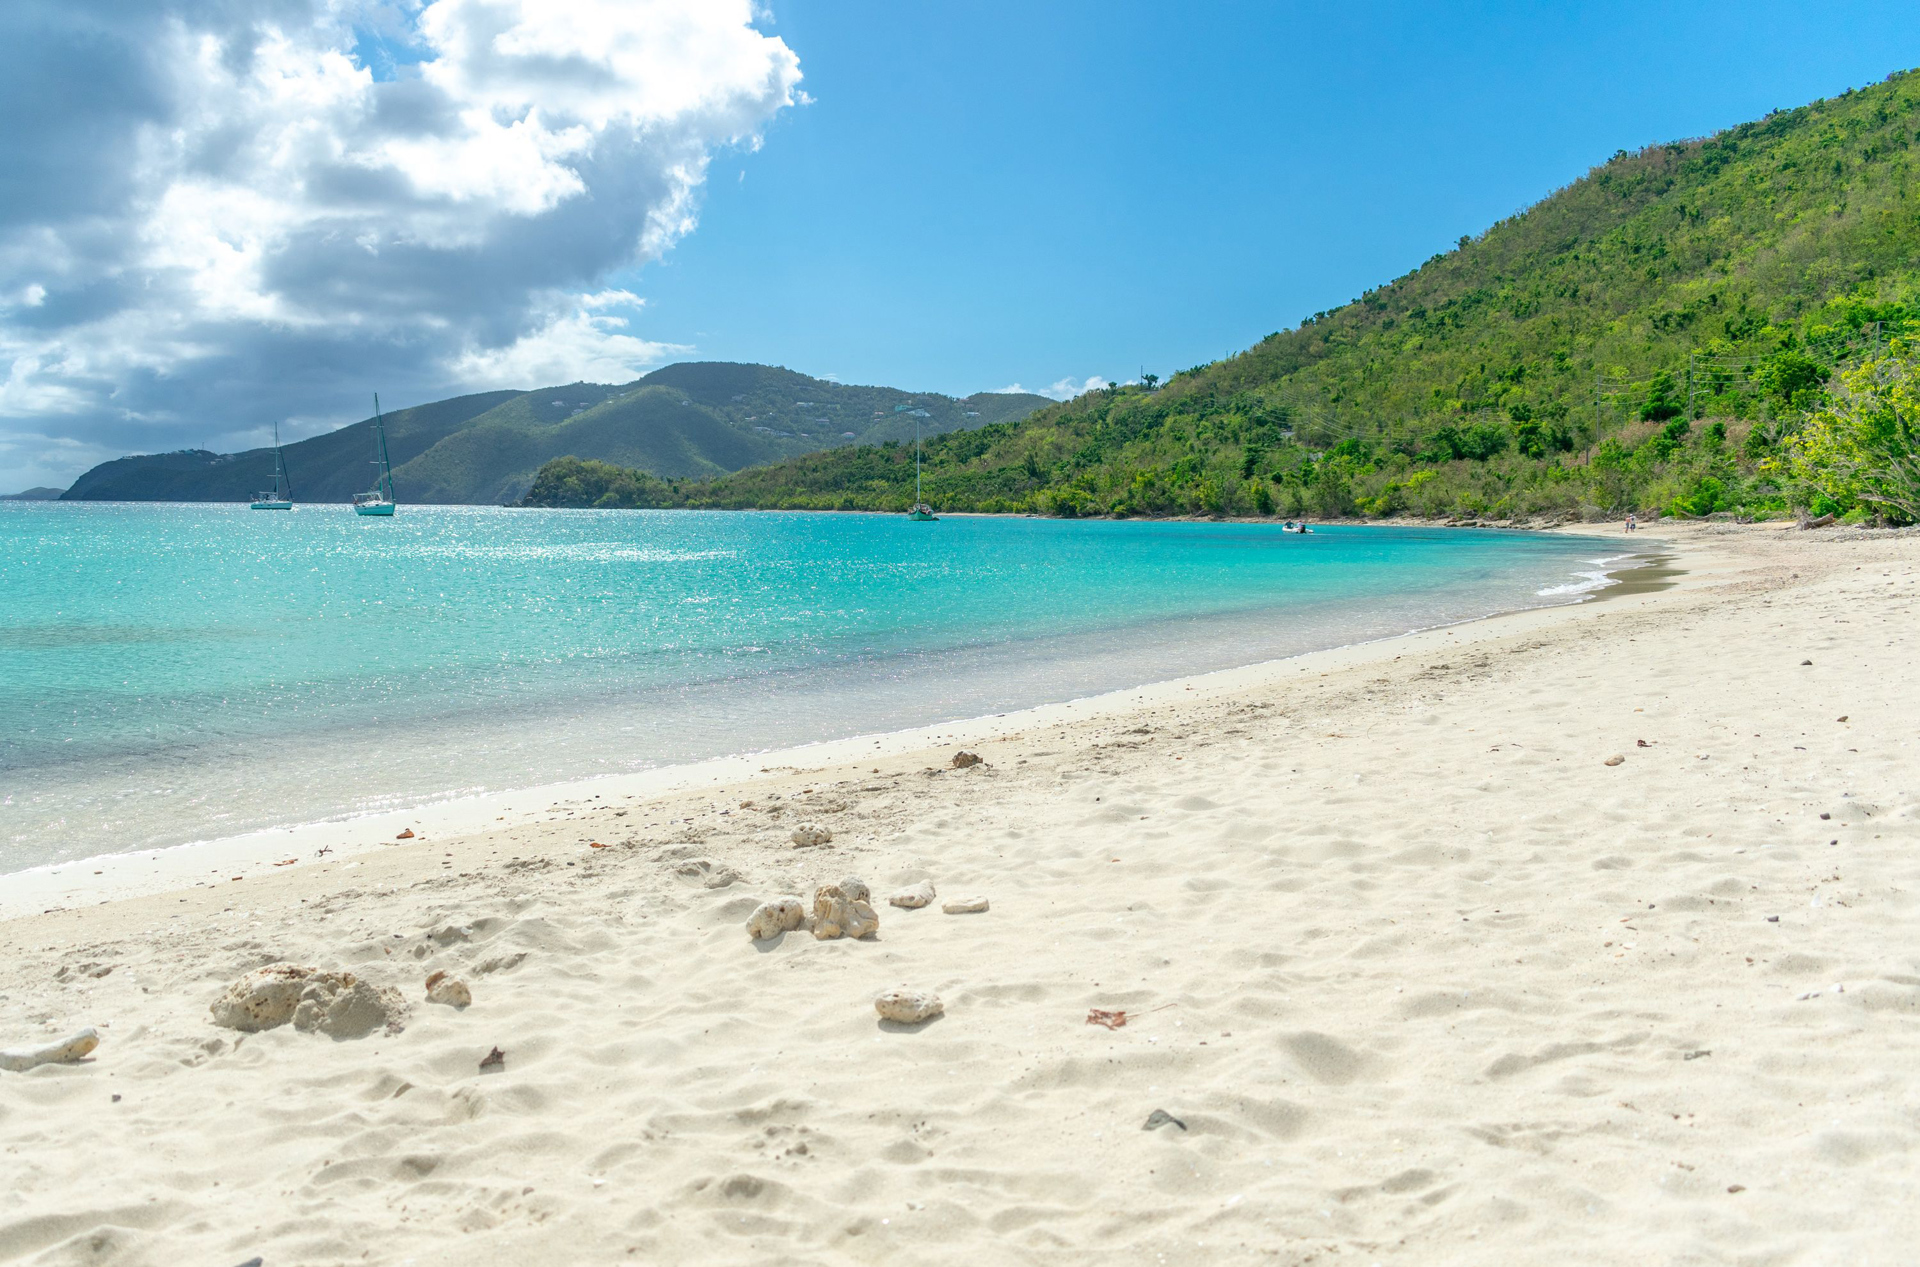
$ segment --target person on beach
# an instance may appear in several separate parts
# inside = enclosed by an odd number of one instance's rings
[[[1637,530],[1637,523],[1635,514],[1630,512],[1626,518],[1624,532],[1631,533]]]

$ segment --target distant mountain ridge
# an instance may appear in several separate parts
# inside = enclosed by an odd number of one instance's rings
[[[926,436],[1023,418],[1050,401],[1027,393],[981,393],[964,398],[830,382],[778,367],[722,362],[672,364],[625,385],[577,383],[528,391],[499,391],[462,396],[384,414],[399,500],[435,504],[503,504],[521,498],[541,465],[562,455],[609,462],[668,478],[710,477],[831,447],[911,438],[917,420]],[[244,501],[273,483],[273,450],[262,448],[231,454],[194,450],[119,458],[90,469],[60,496],[61,500]],[[283,447],[295,502],[345,502],[371,483],[372,418]]]
[[[60,489],[38,485],[15,494],[0,495],[0,501],[43,501],[58,500],[64,491]]]

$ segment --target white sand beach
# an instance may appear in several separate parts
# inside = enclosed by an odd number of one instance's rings
[[[99,1030],[91,1057],[0,1076],[0,1263],[201,1265],[711,1263],[1903,1263],[1920,1239],[1920,536],[1667,524],[1682,584],[921,732],[486,799],[0,880],[0,1049]],[[280,962],[354,973],[408,1001],[403,1030],[346,1040],[284,1026],[248,1035],[215,1025],[209,1005],[243,973]],[[746,937],[755,905],[849,877],[871,885],[880,930],[868,940]],[[945,1014],[915,1027],[879,1020],[874,995],[901,986],[938,993]],[[472,989],[464,1010],[427,1002],[423,982],[443,970]],[[925,879],[939,895],[922,910],[888,906],[887,893]],[[831,830],[824,846],[789,843],[801,824]],[[987,911],[947,915],[943,902],[978,895]],[[1127,1014],[1118,1029],[1089,1023],[1091,1009]]]

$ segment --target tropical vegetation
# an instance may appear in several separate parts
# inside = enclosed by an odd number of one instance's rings
[[[1701,138],[1618,153],[1582,178],[1390,282],[1220,362],[1087,394],[1016,420],[935,437],[924,445],[926,499],[945,509],[1083,515],[1602,517],[1626,513],[1781,515],[1800,509],[1901,521],[1916,518],[1898,472],[1912,470],[1914,347],[1920,328],[1920,75],[1900,73],[1881,83]],[[892,440],[810,453],[712,478],[662,478],[579,460],[551,463],[535,477],[528,504],[903,509],[913,496],[913,447]]]

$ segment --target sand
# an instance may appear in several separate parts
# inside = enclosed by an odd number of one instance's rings
[[[116,1264],[853,1263],[1897,1263],[1920,1238],[1920,684],[1920,541],[1725,526],[1672,529],[1680,585],[929,731],[443,808],[232,846],[0,880],[0,1048],[38,1044],[93,1025],[103,1041],[87,1061],[0,1076],[0,1263]],[[340,1041],[289,1026],[246,1035],[213,1026],[208,1005],[243,972],[280,961],[351,972],[407,998],[405,1031]],[[881,925],[875,940],[747,939],[742,924],[758,902],[853,875],[870,884]],[[916,1027],[880,1020],[873,996],[893,986],[938,993],[945,1014]],[[471,986],[470,1008],[427,1003],[424,978],[445,969]],[[926,878],[940,896],[917,911],[886,905],[886,893]],[[788,843],[802,823],[832,830],[823,847]],[[949,916],[944,901],[978,895],[987,912]],[[1127,1013],[1123,1027],[1088,1024],[1090,1009]]]

